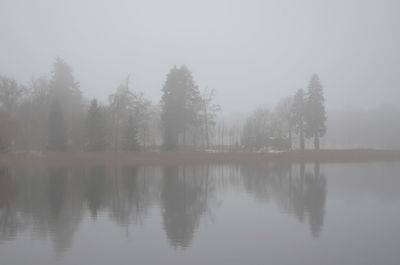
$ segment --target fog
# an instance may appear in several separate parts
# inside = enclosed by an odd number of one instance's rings
[[[136,264],[350,264],[354,265],[399,264],[400,224],[400,91],[400,0],[70,0],[0,0],[0,263],[9,265]]]
[[[130,73],[132,89],[141,91],[156,104],[160,101],[162,84],[169,69],[175,65],[186,64],[192,72],[196,82],[202,88],[216,89],[216,100],[222,107],[224,114],[236,112],[249,114],[256,106],[274,106],[283,96],[292,94],[299,88],[305,88],[311,74],[318,73],[323,83],[327,109],[342,109],[352,106],[367,108],[374,108],[383,104],[396,105],[400,80],[400,55],[399,18],[400,2],[395,0],[310,1],[306,0],[257,1],[219,0],[189,1],[180,0],[160,1],[151,0],[141,1],[90,1],[74,0],[66,1],[40,0],[34,1],[0,0],[0,74],[11,77],[25,84],[34,76],[48,75],[55,58],[60,56],[71,65],[81,90],[87,98],[98,97],[103,102]]]

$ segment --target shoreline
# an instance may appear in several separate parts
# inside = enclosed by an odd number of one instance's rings
[[[37,153],[12,153],[0,155],[0,166],[26,166],[33,165],[56,166],[79,166],[102,165],[134,165],[132,166],[161,165],[212,164],[261,164],[270,162],[283,163],[340,163],[371,162],[400,161],[400,150],[349,149],[324,149],[320,150],[297,150],[278,152],[265,152],[261,153],[251,152],[216,152],[194,151],[174,151],[146,152],[128,153],[120,152],[116,153],[112,152],[93,153],[81,152],[63,152],[57,153],[53,152]]]

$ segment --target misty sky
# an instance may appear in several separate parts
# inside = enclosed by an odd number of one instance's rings
[[[384,103],[396,104],[400,95],[400,0],[322,0],[318,1],[302,0],[196,0],[118,0],[100,1],[70,0],[66,1],[48,0],[0,0],[0,74],[10,76],[25,84],[33,76],[49,75],[55,57],[61,56],[73,67],[75,76],[87,97],[99,96],[103,101],[130,73],[133,90],[141,90],[154,102],[158,102],[161,94],[160,90],[165,80],[166,74],[173,65],[185,64],[192,70],[195,80],[200,87],[207,87],[217,89],[217,99],[225,111],[249,111],[260,105],[273,105],[283,96],[294,93],[300,87],[306,88],[311,73],[318,73],[324,86],[328,107],[345,107],[351,105],[371,107]]]

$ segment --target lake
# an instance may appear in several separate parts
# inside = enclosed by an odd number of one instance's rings
[[[0,168],[0,264],[8,265],[87,264],[257,264],[349,264],[353,265],[400,264],[400,162],[313,164],[291,164],[269,163],[262,165],[222,165],[127,167],[94,166],[88,167],[37,167]]]

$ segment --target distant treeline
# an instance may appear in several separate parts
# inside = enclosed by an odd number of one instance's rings
[[[316,150],[320,148],[320,138],[326,134],[326,112],[324,104],[325,99],[323,93],[323,89],[320,81],[318,75],[314,74],[311,78],[306,92],[302,89],[297,90],[295,95],[283,98],[273,111],[266,108],[258,108],[253,113],[245,122],[241,139],[241,143],[244,148],[253,151],[262,149],[289,150],[293,148],[294,135],[298,136],[298,147],[305,150],[305,139],[313,139],[313,144]]]
[[[110,151],[171,150],[246,150],[250,151],[271,150],[288,150],[293,148],[293,136],[297,135],[299,140],[299,148],[304,149],[306,139],[314,139],[314,148],[319,149],[319,140],[326,132],[326,117],[322,87],[317,75],[313,75],[306,92],[301,89],[293,96],[283,99],[273,112],[259,107],[247,118],[246,122],[235,128],[225,128],[223,124],[218,124],[217,114],[221,111],[220,106],[214,102],[215,90],[201,89],[196,85],[191,72],[186,66],[174,67],[170,70],[162,87],[162,97],[159,103],[153,103],[145,97],[142,92],[132,90],[129,77],[116,88],[115,92],[108,96],[108,102],[100,103],[96,98],[89,100],[83,97],[79,84],[74,78],[72,69],[62,58],[57,58],[54,63],[50,78],[45,77],[35,78],[27,85],[20,85],[15,79],[0,76],[0,151],[84,151],[95,152]]]
[[[93,152],[110,151],[138,151],[142,149],[161,148],[172,150],[180,148],[206,148],[210,142],[210,132],[216,124],[216,114],[221,108],[213,102],[215,90],[202,89],[195,85],[191,72],[186,66],[172,68],[162,89],[163,95],[160,104],[155,104],[145,98],[143,93],[131,89],[129,76],[116,88],[115,92],[108,96],[108,103],[101,103],[96,99],[88,100],[83,97],[79,84],[75,79],[71,68],[62,58],[57,58],[54,63],[50,78],[43,77],[32,79],[28,85],[22,86],[15,80],[11,78],[0,76],[0,151],[5,152],[12,150],[23,151],[29,150],[36,151],[89,151]]]

